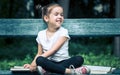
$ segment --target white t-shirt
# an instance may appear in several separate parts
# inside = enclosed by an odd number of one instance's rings
[[[54,61],[58,62],[69,58],[68,47],[68,43],[70,38],[68,34],[68,30],[62,27],[60,27],[54,34],[51,38],[48,39],[46,35],[46,33],[47,29],[43,30],[39,32],[37,37],[36,40],[38,43],[39,44],[41,44],[43,49],[43,52],[45,52],[51,49],[51,48],[58,39],[62,36],[64,36],[68,38],[68,39],[61,47],[58,51],[51,56],[47,58],[49,59],[53,61]]]

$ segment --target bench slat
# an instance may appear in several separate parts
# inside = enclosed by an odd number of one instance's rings
[[[120,19],[65,19],[64,24],[63,22],[63,27],[67,28],[69,32],[70,35],[79,36],[108,36],[108,35],[112,36],[116,36],[120,35]],[[36,36],[39,31],[45,29],[46,27],[46,25],[44,24],[42,19],[0,19],[0,35],[3,36],[10,36],[8,35],[15,36],[30,35]]]

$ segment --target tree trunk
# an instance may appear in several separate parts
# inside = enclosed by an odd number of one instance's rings
[[[64,8],[64,18],[67,18],[68,17],[69,5],[69,0],[58,0],[59,4]]]
[[[120,37],[115,37],[114,40],[114,55],[118,57],[120,57]],[[115,4],[116,2],[115,7],[115,16],[116,18],[120,18],[120,0],[114,0],[116,1]]]
[[[13,11],[14,5],[14,0],[10,0],[9,12],[9,16],[8,17],[10,18],[14,16],[12,16],[13,12],[12,14]]]

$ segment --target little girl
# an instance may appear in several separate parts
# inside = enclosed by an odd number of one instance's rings
[[[37,37],[36,40],[38,44],[38,51],[34,59],[31,64],[26,64],[25,63],[24,68],[29,68],[31,71],[35,71],[37,67],[37,66],[41,66],[44,70],[52,73],[63,74],[82,74],[82,73],[86,74],[87,68],[86,68],[82,70],[79,70],[81,69],[77,67],[83,66],[82,65],[84,61],[84,59],[80,56],[78,56],[70,57],[68,51],[68,43],[70,38],[68,34],[68,30],[64,28],[61,26],[64,20],[63,12],[63,8],[60,5],[56,4],[50,4],[48,5],[43,8],[42,15],[44,21],[47,25],[48,28],[39,32]],[[83,72],[81,71],[85,71],[85,73]]]

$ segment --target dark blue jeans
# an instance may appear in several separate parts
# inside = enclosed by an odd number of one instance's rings
[[[70,65],[74,65],[75,68],[80,67],[83,63],[84,61],[83,57],[79,56],[75,56],[70,58],[69,59],[58,62],[55,62],[48,59],[44,57],[40,56],[36,59],[36,62],[37,66],[41,66],[43,68],[47,71],[54,73],[63,74],[65,73],[65,69],[68,68],[69,68]]]

